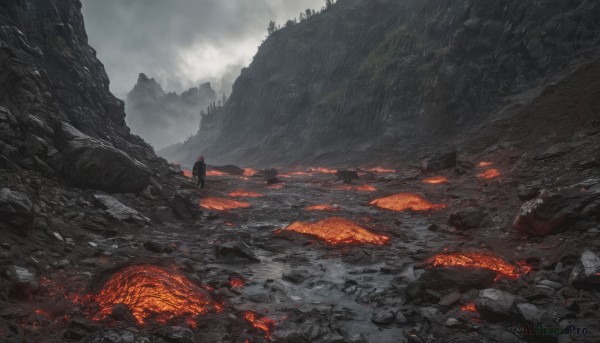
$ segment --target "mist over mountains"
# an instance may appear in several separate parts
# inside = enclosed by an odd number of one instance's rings
[[[127,95],[126,105],[125,109],[127,114],[126,121],[132,132],[142,137],[157,150],[168,145],[181,142],[187,137],[197,132],[200,122],[200,113],[212,103],[217,101],[217,95],[208,82],[192,88],[180,94],[172,92],[166,93],[155,79],[147,77],[144,73],[140,73],[137,83]]]

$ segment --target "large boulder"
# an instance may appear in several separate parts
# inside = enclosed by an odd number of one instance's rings
[[[100,190],[112,193],[140,193],[149,183],[149,179],[152,173],[148,167],[121,150],[117,149],[103,141],[92,138],[79,137],[70,141],[63,151],[63,160],[62,171],[63,175],[73,186]]]
[[[337,170],[335,174],[338,178],[340,180],[346,183],[351,183],[352,180],[360,179],[358,174],[357,171],[353,170],[339,169],[341,170]]]
[[[143,221],[144,219],[142,215],[137,211],[127,206],[119,201],[113,197],[109,195],[99,194],[94,194],[93,197],[96,203],[108,213],[109,215],[118,220],[136,220]]]
[[[4,276],[10,281],[11,285],[9,291],[11,296],[19,298],[29,298],[31,295],[31,293],[35,293],[39,288],[39,284],[34,274],[27,269],[22,267],[12,265],[4,268]]]
[[[457,151],[440,151],[431,156],[427,160],[423,161],[422,168],[424,172],[433,172],[446,169],[453,168],[456,166],[457,160]]]
[[[193,205],[192,198],[192,193],[188,190],[181,190],[176,192],[171,201],[170,206],[173,211],[178,218],[183,219],[194,219],[194,213],[192,210]]]
[[[540,196],[523,204],[513,224],[513,228],[525,233],[532,235],[545,236],[556,232],[567,227],[579,220],[584,219],[591,219],[596,220],[600,215],[600,180],[589,180],[584,182],[570,187],[558,189],[552,192],[546,191],[542,191]]]
[[[594,289],[600,289],[600,258],[596,254],[589,250],[585,250],[582,254],[578,262],[573,269],[570,277],[570,281],[573,286],[577,288]]]
[[[512,319],[516,311],[515,304],[517,299],[515,295],[509,293],[498,289],[485,289],[480,291],[479,296],[476,298],[475,303],[477,309],[484,318],[490,321],[498,321]]]
[[[32,202],[26,194],[8,189],[3,187],[0,191],[0,218],[3,218],[0,222],[0,227],[5,225],[19,228],[23,228],[33,223],[33,218],[34,216]]]

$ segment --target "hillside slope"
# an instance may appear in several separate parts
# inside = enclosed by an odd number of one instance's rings
[[[268,164],[280,162],[289,164],[336,160],[340,162],[351,160],[360,155],[364,159],[393,157],[397,163],[405,153],[419,148],[425,143],[443,142],[486,120],[514,97],[551,82],[593,56],[598,51],[600,4],[592,1],[524,1],[508,0],[492,2],[480,0],[462,1],[407,0],[393,1],[340,0],[335,6],[296,25],[276,31],[262,45],[250,66],[242,71],[234,86],[232,95],[219,114],[210,120],[205,120],[198,134],[183,144],[170,147],[159,152],[168,159],[184,162],[203,152],[215,163]]]

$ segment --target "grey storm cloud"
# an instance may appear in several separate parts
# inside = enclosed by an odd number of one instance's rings
[[[301,11],[307,8],[319,9],[325,0],[116,0],[82,0],[84,17],[91,45],[97,50],[99,59],[104,63],[111,80],[111,91],[121,96],[130,90],[141,72],[156,78],[166,91],[181,91],[204,81],[211,81],[217,90],[227,91],[243,66],[247,66],[266,34],[266,28],[270,19],[281,23],[290,18],[297,17]]]

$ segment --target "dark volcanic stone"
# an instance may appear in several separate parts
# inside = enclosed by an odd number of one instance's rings
[[[151,216],[152,220],[156,221],[160,223],[171,222],[174,220],[173,216],[173,212],[171,208],[169,207],[164,206],[160,206],[156,208],[156,209],[152,214]]]
[[[592,289],[598,289],[600,286],[600,258],[596,254],[589,250],[585,250],[582,254],[579,261],[575,266],[571,272],[570,281],[573,286],[577,288]]]
[[[4,273],[5,277],[11,282],[11,284],[9,292],[11,296],[18,298],[29,298],[32,294],[38,290],[39,286],[37,279],[28,269],[12,265],[5,268]]]
[[[150,241],[146,241],[143,245],[146,249],[155,253],[164,253],[164,252],[168,253],[172,253],[173,251],[174,250],[170,247],[156,242]]]
[[[376,308],[373,312],[371,317],[371,321],[376,324],[379,325],[388,325],[394,323],[396,319],[396,315],[395,311],[394,311],[389,308]]]
[[[452,305],[456,303],[462,298],[462,294],[459,292],[454,292],[450,293],[441,298],[438,304],[444,306],[448,306]]]
[[[513,228],[522,232],[533,235],[544,236],[554,233],[581,219],[590,218],[597,218],[600,214],[598,210],[588,210],[591,208],[596,208],[600,202],[600,180],[587,180],[589,181],[571,187],[558,189],[553,192],[542,191],[538,198],[526,202],[521,208],[513,224]]]
[[[62,171],[72,185],[79,187],[96,189],[114,193],[139,193],[148,185],[151,172],[149,168],[126,153],[102,141],[91,138],[76,138],[67,145],[63,152],[63,160]]]
[[[121,321],[133,326],[137,324],[136,318],[134,316],[131,312],[125,305],[121,304],[116,304],[112,309],[112,311],[110,317],[117,321]]]
[[[302,282],[311,275],[305,270],[299,269],[295,269],[293,270],[285,271],[282,275],[282,279],[297,284]]]
[[[517,312],[525,322],[537,324],[535,323],[553,324],[553,316],[547,311],[541,309],[535,305],[527,303],[524,303],[516,305]],[[549,327],[552,325],[546,325]]]
[[[423,171],[428,172],[433,172],[456,167],[457,159],[457,151],[447,151],[445,152],[439,152],[429,158],[423,162]]]
[[[270,185],[278,183],[280,183],[280,180],[278,178],[274,177],[273,178],[269,178],[267,181],[267,184]]]
[[[257,172],[254,176],[255,177],[261,177],[267,180],[275,178],[278,174],[278,173],[277,169],[272,168],[270,169],[265,169]]]
[[[28,225],[33,225],[34,216],[32,203],[28,196],[23,193],[11,190],[7,188],[2,188],[0,191],[0,227],[7,225],[22,228]]]
[[[497,289],[485,289],[480,291],[479,295],[475,301],[476,307],[479,313],[486,319],[491,321],[508,320],[513,316],[513,308],[516,298],[514,295]]]
[[[541,183],[540,181],[537,181],[522,185],[521,184],[518,188],[518,197],[523,201],[528,201],[537,197],[539,194],[542,188],[541,187]]]
[[[341,180],[346,183],[351,183],[352,179],[353,180],[359,179],[359,176],[357,172],[358,171],[340,169],[339,171],[338,169],[335,175],[339,178],[337,179]]]
[[[439,290],[443,289],[458,288],[463,291],[475,288],[479,289],[487,287],[493,284],[493,281],[496,276],[495,272],[487,269],[479,268],[442,267],[434,267],[427,270],[420,277],[419,282],[422,283],[425,288]]]
[[[173,197],[170,202],[170,206],[173,211],[179,218],[187,220],[194,218],[194,214],[191,210],[192,204],[191,198],[191,194],[187,191],[178,191]]]
[[[260,261],[254,253],[249,246],[243,243],[233,242],[230,242],[215,246],[215,254],[218,259],[224,258],[225,259],[242,259],[251,261],[256,262]]]
[[[484,209],[480,208],[469,208],[453,214],[452,213],[447,224],[461,230],[466,230],[470,229],[479,228],[482,224],[486,216]]]

